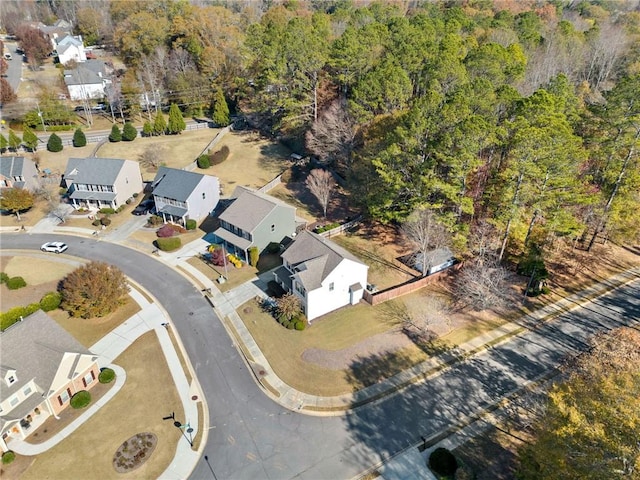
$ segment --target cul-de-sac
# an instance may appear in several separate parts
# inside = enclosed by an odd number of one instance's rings
[[[0,9],[0,477],[9,480],[207,480],[463,480],[636,479],[640,471],[640,0],[3,0]]]

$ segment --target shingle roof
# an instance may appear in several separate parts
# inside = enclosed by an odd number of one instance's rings
[[[280,207],[291,209],[294,216],[295,214],[295,208],[275,198],[247,187],[237,186],[231,197],[236,199],[233,202],[220,216],[220,220],[225,221],[249,233],[253,232],[262,222],[275,208]]]
[[[295,239],[286,251],[282,254],[282,258],[292,267],[297,278],[307,291],[313,290],[320,287],[323,281],[345,258],[364,265],[357,257],[338,245],[318,235],[308,231],[302,231]]]
[[[90,157],[88,158],[69,158],[64,175],[65,180],[70,180],[74,183],[96,185],[114,185],[117,178],[126,160],[119,159],[101,158]]]
[[[9,178],[22,175],[25,161],[24,157],[10,156],[12,157],[0,157],[0,175]]]
[[[153,181],[153,195],[184,202],[186,201],[196,187],[202,180],[204,175],[184,170],[165,167],[160,167]]]
[[[105,63],[101,60],[88,60],[85,62],[77,64],[76,68],[69,70],[64,70],[64,80],[66,85],[77,85],[98,84],[102,84],[106,76],[106,72]]]
[[[65,352],[85,354],[92,354],[87,349],[45,313],[40,310],[15,324],[0,334],[0,341],[2,345],[2,367],[16,369],[17,382],[8,387],[5,382],[0,379],[0,398],[6,399],[33,379],[43,391],[47,392],[54,378]]]

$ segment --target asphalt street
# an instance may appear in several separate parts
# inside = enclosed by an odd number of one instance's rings
[[[6,72],[6,79],[14,91],[17,91],[18,87],[20,83],[21,75],[21,71],[23,59],[22,55],[16,53],[17,44],[14,42],[9,42],[4,39],[5,48],[10,52],[12,56],[12,60],[7,60],[8,68]]]
[[[595,333],[623,325],[637,325],[640,319],[640,281],[636,281],[579,309],[536,327],[508,342],[479,354],[427,381],[408,388],[398,395],[361,407],[346,415],[335,417],[319,417],[290,412],[269,399],[257,386],[225,330],[200,292],[181,275],[157,260],[139,252],[98,240],[56,235],[2,234],[1,249],[37,249],[44,241],[63,240],[69,244],[68,254],[112,263],[142,285],[160,301],[169,314],[185,345],[207,400],[210,414],[209,436],[203,456],[191,479],[348,479],[408,446],[456,423],[465,415],[472,415],[521,385],[551,370],[568,355],[574,355],[584,348],[589,337]]]

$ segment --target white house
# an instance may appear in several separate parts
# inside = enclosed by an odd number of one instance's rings
[[[152,190],[157,214],[163,217],[165,222],[179,223],[185,225],[188,219],[199,221],[207,217],[218,205],[220,190],[219,181],[217,177],[165,167],[160,167],[152,184]]]
[[[367,282],[368,266],[344,249],[331,241],[309,231],[302,231],[282,255],[283,265],[274,272],[276,282],[286,290],[298,296],[301,301],[304,312],[309,322],[320,316],[344,306],[357,304],[362,298]]]
[[[55,48],[60,63],[64,65],[70,61],[83,62],[87,61],[84,45],[81,36],[75,36],[67,35],[58,40]]]
[[[98,60],[89,60],[80,63],[73,69],[64,70],[64,80],[68,90],[70,100],[100,99],[105,96],[105,89],[111,82],[107,71],[105,62]]]

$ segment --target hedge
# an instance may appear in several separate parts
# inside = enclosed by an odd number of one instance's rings
[[[16,290],[25,287],[27,284],[25,280],[20,276],[15,276],[17,277],[12,277],[7,280],[6,284],[8,289],[12,290]]]
[[[114,380],[116,375],[115,374],[114,370],[113,370],[109,368],[103,368],[100,372],[98,378],[100,383],[104,384],[108,384]]]
[[[159,238],[156,240],[156,244],[159,249],[163,251],[173,251],[181,247],[182,245],[181,239],[178,237],[170,237],[168,238]]]
[[[12,463],[15,459],[15,453],[12,451],[7,451],[2,453],[2,464],[6,465]]]
[[[39,303],[40,307],[44,312],[48,312],[56,309],[60,306],[62,298],[62,294],[59,292],[49,292],[43,296]]]
[[[83,390],[78,392],[71,397],[70,404],[72,408],[76,409],[80,409],[84,408],[90,404],[91,400],[91,395],[87,390]]]
[[[117,212],[112,208],[110,207],[104,207],[99,210],[99,213],[107,215],[114,214]]]

